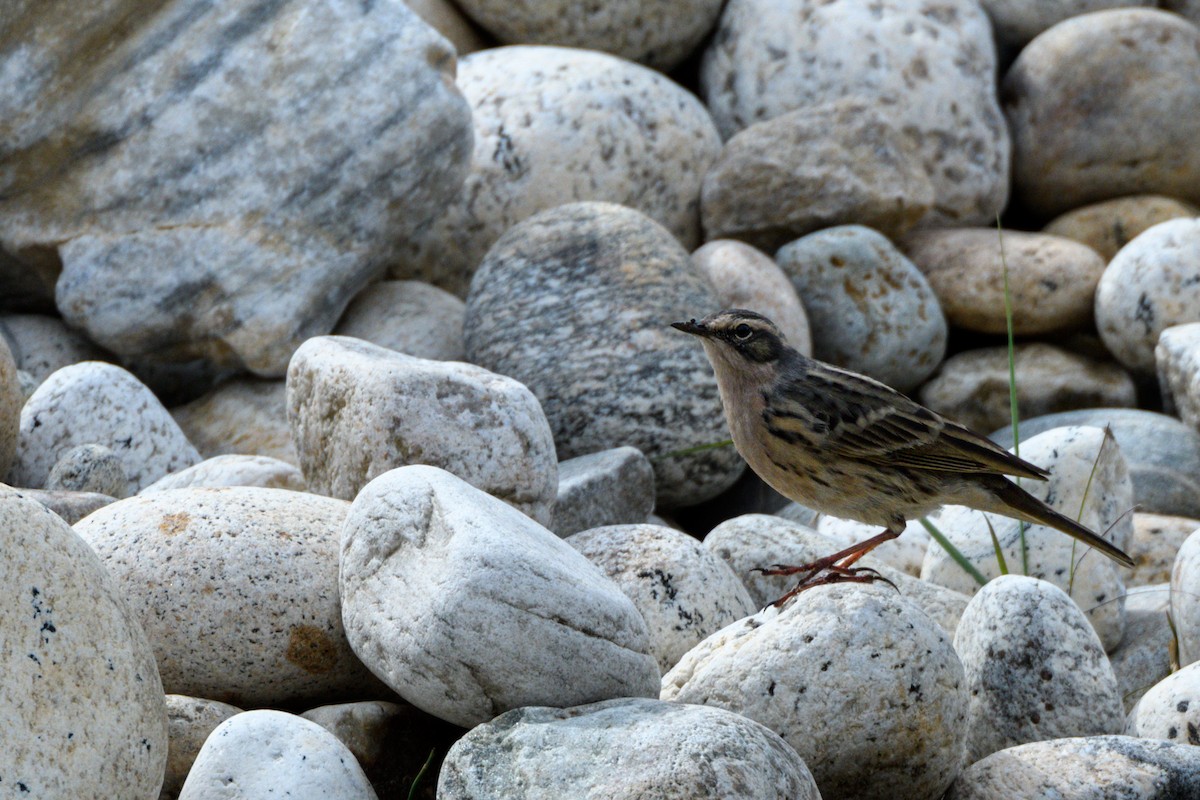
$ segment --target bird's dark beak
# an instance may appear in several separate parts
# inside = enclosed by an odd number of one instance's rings
[[[704,337],[708,337],[709,333],[707,328],[693,318],[689,321],[685,321],[671,323],[672,327],[683,332]]]

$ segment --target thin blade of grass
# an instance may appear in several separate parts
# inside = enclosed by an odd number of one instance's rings
[[[945,536],[933,523],[926,518],[921,518],[917,521],[924,526],[931,536],[950,556],[958,565],[982,586],[986,584],[988,580]]]
[[[1104,429],[1105,433],[1091,468],[1076,518],[1076,522],[1081,522],[1087,499],[1106,443],[1111,435],[1110,427],[1106,425]],[[1070,569],[1068,587],[1068,597],[1073,594],[1073,584],[1078,564],[1075,559],[1076,547],[1079,542],[1073,538],[1070,561]],[[1081,562],[1086,553],[1080,558]]]
[[[407,800],[414,800],[416,791],[422,779],[434,760],[436,752],[436,748],[430,750],[430,752],[424,763],[414,778],[407,795]]]
[[[1002,268],[1007,337],[1007,350],[1009,374],[1010,413],[1014,444],[1014,454],[1019,457],[1019,423],[1018,404],[1015,373],[1015,352],[1012,301],[1003,235],[1003,228],[998,212],[996,219]],[[1018,526],[1020,542],[1023,574],[1029,574],[1028,553],[1025,533],[1027,525],[1024,521],[1019,521]],[[1020,486],[1020,477],[1015,482]]]
[[[998,565],[999,570],[1002,575],[1008,575],[1009,573],[1005,557],[994,528],[989,518],[986,515],[984,518],[990,533]]]
[[[724,440],[717,442],[703,444],[655,456],[649,459],[652,461],[660,461],[672,458],[685,456],[713,449],[716,449],[733,445],[733,440]]]

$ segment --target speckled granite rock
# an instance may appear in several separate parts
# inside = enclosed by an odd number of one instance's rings
[[[684,456],[664,457],[676,451],[728,439],[715,380],[702,348],[691,338],[668,327],[674,321],[702,316],[718,308],[710,284],[690,267],[687,254],[665,229],[637,211],[605,203],[576,203],[546,211],[513,227],[497,242],[478,269],[467,300],[466,345],[470,361],[526,383],[540,401],[552,428],[560,459],[623,445],[638,447],[655,464],[657,501],[665,507],[693,504],[719,494],[736,480],[744,465],[734,448],[718,448]]]
[[[110,448],[96,444],[83,444],[65,450],[51,470],[45,482],[45,488],[50,491],[65,491],[98,493],[120,499],[128,495],[128,481],[124,463]]]
[[[727,4],[701,67],[701,87],[719,129],[726,138],[746,126],[796,109],[809,108],[853,96],[870,103],[914,141],[936,191],[931,221],[958,224],[987,224],[1006,203],[1010,139],[995,93],[995,50],[987,17],[977,6],[955,5],[952,12],[933,14],[918,0],[890,0],[885,3],[828,3],[817,0],[733,0]]]
[[[1124,732],[1128,735],[1172,741],[1190,745],[1200,745],[1200,661],[1186,666],[1168,676],[1147,691],[1128,715]]]
[[[1127,587],[1159,584],[1169,581],[1172,568],[1178,551],[1189,535],[1200,528],[1200,519],[1148,513],[1134,513],[1134,529],[1128,552],[1137,564],[1124,580]]]
[[[83,444],[101,444],[116,453],[124,465],[130,490],[136,491],[166,474],[201,461],[199,454],[150,390],[124,369],[104,362],[83,362],[59,369],[43,382],[22,409],[16,462],[9,474],[11,484],[41,488],[64,450]]]
[[[364,662],[407,701],[429,713],[462,726],[478,725],[509,709],[529,705],[569,706],[619,696],[654,696],[660,671],[650,653],[646,626],[633,603],[600,570],[562,540],[510,506],[433,466],[408,466],[382,474],[360,492],[343,527],[340,573],[342,615],[350,642]]]
[[[1139,409],[1098,408],[1066,412],[1020,420],[1021,441],[1056,427],[1085,425],[1110,428],[1128,465],[1134,488],[1134,502],[1141,511],[1184,516],[1200,517],[1200,434],[1173,417]],[[1013,440],[1011,428],[1005,427],[991,434],[992,440],[1010,446]]]
[[[7,342],[20,369],[29,373],[39,383],[52,373],[62,367],[83,361],[104,359],[104,352],[85,337],[66,325],[60,318],[37,314],[0,314],[0,333]]]
[[[106,797],[155,798],[158,792],[167,756],[167,728],[162,689],[153,653],[118,582],[113,580],[87,545],[61,519],[15,490],[0,486],[0,528],[3,532],[5,558],[0,559],[0,582],[5,598],[0,604],[0,636],[5,654],[5,678],[0,683],[0,741],[0,784],[8,796],[29,798]]]
[[[902,241],[903,252],[920,268],[935,291],[950,324],[964,329],[988,333],[1006,332],[1003,265],[1007,263],[1014,332],[1019,335],[1044,333],[1082,327],[1090,323],[1094,293],[1105,269],[1104,261],[1090,248],[1072,240],[1039,233],[1004,231],[1002,237],[994,227],[916,231]]]
[[[707,243],[691,254],[691,264],[712,283],[721,308],[742,308],[756,311],[772,320],[784,335],[789,345],[806,355],[812,355],[812,339],[807,314],[789,278],[770,256],[745,243],[731,240],[715,240]]]
[[[165,776],[159,800],[176,800],[197,755],[211,732],[225,720],[241,712],[240,708],[216,701],[169,693],[165,698],[168,724],[169,746]]]
[[[914,388],[936,369],[945,354],[947,327],[936,294],[920,271],[882,235],[860,225],[845,225],[811,234],[782,247],[775,258],[790,278],[807,311],[812,328],[814,357],[871,376],[903,392]]]
[[[1118,360],[1131,369],[1150,376],[1155,372],[1155,347],[1162,332],[1172,326],[1200,320],[1200,218],[1173,220],[1158,224],[1140,235],[1116,255],[1105,270],[1095,294],[1095,314],[1097,327],[1106,346]]]
[[[1130,374],[1112,362],[1098,360],[1042,342],[1030,342],[1013,348],[1019,419],[1082,408],[1136,406],[1136,388]],[[1008,347],[998,346],[959,352],[944,361],[935,375],[921,387],[917,397],[921,403],[981,434],[986,434],[1011,422]]]
[[[446,757],[438,783],[437,797],[447,800],[481,800],[485,798],[520,797],[530,800],[594,797],[651,797],[667,800],[717,799],[726,800],[817,800],[821,796],[805,763],[780,737],[762,725],[722,709],[637,698],[622,698],[567,709],[519,708],[477,727],[455,743]]]
[[[574,458],[558,463],[558,489],[553,511],[553,523],[549,526],[559,537],[606,525],[644,523],[655,508],[653,467],[643,454],[634,447],[620,447]]]
[[[651,642],[651,650],[662,672],[670,670],[688,650],[716,631],[756,611],[757,607],[739,578],[723,560],[688,534],[658,525],[638,524],[596,528],[570,536],[566,541],[607,574],[635,604],[646,623]]]
[[[1123,6],[1155,6],[1154,0],[981,0],[981,4],[991,19],[997,40],[1002,45],[1014,48],[1022,47],[1043,31],[1069,18],[1092,12]]]
[[[1177,554],[1170,581],[1171,591],[1170,598],[1171,612],[1179,645],[1179,664],[1184,665],[1200,660],[1200,592],[1196,591],[1200,584],[1200,529],[1190,535]]]
[[[298,458],[291,440],[291,431],[286,414],[286,385],[284,380],[266,380],[242,377],[230,380],[203,396],[185,405],[171,409],[172,416],[205,458],[228,454],[262,455],[297,464]]]
[[[395,278],[421,278],[461,294],[489,248],[509,228],[536,213],[576,201],[606,201],[633,207],[663,225],[690,250],[700,243],[699,194],[705,172],[720,151],[720,138],[707,111],[698,99],[661,74],[616,57],[594,51],[554,47],[520,46],[489,49],[461,59],[456,83],[472,107],[476,148],[469,175],[457,200],[409,246],[390,272]]]
[[[21,410],[26,401],[16,362],[11,351],[4,340],[0,337],[0,475],[7,475],[15,459]]]
[[[1099,638],[1083,613],[1060,588],[1045,581],[1013,574],[997,577],[979,590],[966,607],[954,638],[954,647],[963,664],[970,700],[966,764],[974,763],[992,753],[1017,744],[1065,737],[1120,733],[1124,713],[1116,679]]]
[[[387,697],[387,693],[355,658],[343,632],[337,583],[339,529],[350,505],[340,500],[276,489],[234,487],[214,489],[180,489],[131,498],[106,506],[78,523],[75,530],[90,544],[131,603],[154,649],[166,691],[249,705],[269,705],[331,696]]]
[[[386,738],[392,723],[399,718],[403,707],[396,703],[381,701],[363,701],[322,706],[305,712],[300,716],[320,725],[338,738],[350,751],[361,766],[368,770],[376,764],[380,758],[394,757],[394,753],[387,752]]]
[[[349,750],[333,735],[317,724],[301,717],[279,711],[262,709],[240,713],[222,722],[205,742],[180,793],[180,800],[228,800],[232,798],[255,798],[275,795],[296,800],[376,800],[377,796],[367,778]]]
[[[512,379],[471,364],[418,359],[349,337],[314,337],[297,350],[288,371],[288,414],[302,471],[312,491],[350,500],[372,479],[393,468],[417,462],[441,467],[506,502],[543,524],[550,524],[557,487],[557,461],[550,428],[537,399],[525,386]]]
[[[1013,190],[1026,206],[1038,214],[1052,215],[1096,201],[1138,193],[1158,193],[1194,202],[1200,201],[1200,155],[1191,144],[1194,131],[1190,121],[1200,116],[1200,30],[1180,17],[1154,9],[1118,9],[1083,15],[1057,24],[1023,49],[1003,80],[1002,95],[1013,136]]]
[[[748,514],[727,520],[714,528],[705,538],[704,545],[725,561],[744,582],[757,606],[763,608],[795,586],[795,578],[788,576],[764,576],[754,569],[776,563],[805,564],[855,543],[836,538],[781,517],[755,514]],[[862,560],[862,564],[876,570],[895,585],[903,596],[915,603],[952,637],[969,599],[966,595],[917,578],[892,566],[896,561],[885,553],[878,557],[873,553]],[[911,534],[907,531],[900,540]]]
[[[1021,526],[1016,520],[959,506],[947,506],[932,519],[942,533],[987,579],[1001,576],[991,534],[984,520],[990,521],[1011,571],[1045,580],[1069,593],[1087,615],[1107,650],[1119,644],[1124,628],[1122,567],[1057,530],[1043,525],[1025,524],[1023,552]],[[1132,484],[1122,451],[1103,429],[1089,427],[1069,427],[1055,429],[1022,442],[1021,457],[1051,472],[1049,481],[1021,480],[1021,487],[1060,512],[1069,515],[1124,549],[1132,536],[1132,522],[1127,513],[1133,505]],[[970,595],[981,587],[935,542],[930,543],[922,570],[922,578]]]
[[[1200,208],[1172,198],[1155,195],[1133,195],[1099,202],[1076,208],[1057,217],[1046,225],[1042,232],[1076,240],[1096,250],[1107,263],[1117,252],[1137,236],[1154,225],[1175,218],[1200,216]]]
[[[852,223],[876,229],[892,239],[908,230],[928,212],[934,202],[934,190],[915,142],[889,121],[889,116],[863,100],[851,98],[798,110],[750,126],[732,136],[704,179],[701,198],[702,221],[708,238],[734,238],[771,252],[790,241],[823,228]]]
[[[458,0],[458,4],[487,30],[505,44],[535,44],[582,48],[610,53],[642,63],[665,72],[684,60],[700,43],[716,21],[722,7],[722,0],[616,0],[592,6],[562,0],[513,4],[499,0]]]
[[[420,228],[459,190],[471,145],[469,110],[452,85],[453,49],[401,3],[231,1],[218,6],[182,1],[148,7],[133,0],[116,0],[69,15],[42,5],[26,6],[7,34],[21,46],[5,46],[1,73],[22,77],[0,103],[4,149],[0,154],[0,238],[6,251],[30,265],[62,260],[55,301],[65,318],[97,342],[122,355],[181,361],[197,357],[270,376],[282,374],[291,353],[306,337],[329,331],[352,295],[390,262],[399,242]],[[89,67],[78,71],[82,52]]]
[[[306,491],[306,484],[300,470],[291,463],[263,456],[239,455],[223,455],[204,460],[192,466],[167,475],[141,490],[138,494],[143,495],[174,489],[206,487],[210,488],[240,486]]]
[[[466,309],[461,299],[440,288],[418,281],[383,281],[370,285],[355,296],[334,330],[334,334],[357,338],[419,358],[454,361],[463,361],[462,324]]]
[[[1155,358],[1160,388],[1165,406],[1176,413],[1187,424],[1200,432],[1200,322],[1173,326],[1162,331],[1155,349]],[[1200,279],[1200,270],[1196,275]]]
[[[1126,631],[1119,646],[1109,653],[1109,659],[1118,683],[1118,689],[1127,713],[1147,690],[1171,673],[1171,643],[1174,638],[1168,620],[1170,593],[1169,584],[1164,583],[1156,585],[1128,588],[1125,600],[1126,616]]]
[[[690,651],[663,680],[661,699],[727,708],[768,726],[794,747],[812,772],[823,798],[939,797],[956,775],[965,744],[967,700],[962,668],[944,631],[918,608],[889,587],[840,584],[803,592],[781,610],[770,608],[721,630]]]
[[[96,510],[117,500],[111,496],[97,493],[56,490],[24,489],[20,490],[22,494],[42,505],[63,519],[67,524],[72,525]]]
[[[1200,750],[1175,743],[1121,736],[1096,736],[1062,739],[1026,744],[1000,751],[965,769],[947,794],[945,800],[1010,800],[1014,798],[1054,798],[1058,800],[1106,800],[1117,797],[1132,800],[1169,800],[1194,797],[1200,792]]]

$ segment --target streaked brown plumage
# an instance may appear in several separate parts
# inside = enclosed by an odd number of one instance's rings
[[[902,533],[908,519],[919,518],[946,504],[958,504],[1056,528],[1128,567],[1134,564],[1127,554],[1085,527],[1054,510],[1016,485],[1006,475],[1045,480],[1049,473],[873,379],[808,358],[788,346],[772,321],[752,311],[730,308],[697,321],[673,323],[673,327],[700,337],[715,372],[734,444],[752,469],[782,495],[823,513],[885,527],[884,533],[825,560],[775,573],[812,572],[811,579],[833,566],[834,579],[859,579],[849,567],[873,547]]]

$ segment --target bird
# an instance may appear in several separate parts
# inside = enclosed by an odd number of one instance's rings
[[[901,535],[909,519],[920,518],[946,504],[957,504],[1055,528],[1130,568],[1134,563],[1127,554],[1086,527],[1049,507],[1006,476],[1046,480],[1050,473],[874,379],[803,355],[789,345],[778,327],[767,316],[733,307],[696,320],[672,323],[672,327],[700,338],[714,372],[733,444],[752,470],[780,494],[819,512],[883,527],[883,532],[836,553],[804,565],[775,565],[757,570],[768,575],[801,575],[795,588],[772,603],[777,607],[803,590],[829,582],[884,580],[876,572],[853,564],[880,544]]]

